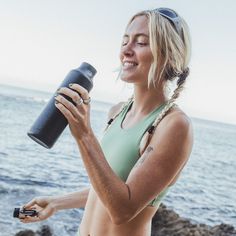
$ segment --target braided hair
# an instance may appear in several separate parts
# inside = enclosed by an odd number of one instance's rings
[[[180,34],[176,31],[170,21],[161,15],[155,10],[150,10],[146,11],[141,11],[133,16],[128,24],[129,25],[136,17],[144,15],[149,19],[149,28],[150,48],[153,55],[153,62],[151,65],[148,76],[148,88],[152,84],[156,87],[161,81],[174,81],[177,77],[176,87],[172,95],[154,121],[144,134],[140,142],[139,150],[140,156],[144,151],[150,142],[150,141],[157,126],[170,110],[176,106],[175,102],[184,88],[185,81],[189,73],[188,63],[189,63],[191,51],[191,41],[188,26],[182,17],[179,16],[180,20],[181,30]],[[106,131],[112,122],[124,109],[133,99],[133,95],[128,101],[124,103],[117,114],[108,121]],[[119,74],[120,76],[121,70]]]
[[[187,77],[189,74],[189,69],[188,67],[177,77],[179,77],[177,81],[177,86],[174,91],[171,97],[168,101],[164,108],[158,115],[151,126],[148,129],[143,136],[140,142],[139,151],[139,152],[141,156],[150,142],[152,136],[157,126],[164,117],[172,108],[176,106],[175,102],[176,100],[179,96],[180,92],[184,89],[184,85]]]
[[[178,75],[177,86],[173,92],[172,96],[171,97],[168,101],[164,108],[158,115],[152,124],[147,130],[144,134],[140,142],[139,150],[140,156],[141,156],[150,142],[151,139],[157,126],[168,112],[174,107],[176,106],[175,102],[184,88],[184,86],[186,79],[189,74],[189,68],[187,67],[182,73]],[[125,108],[133,99],[132,95],[128,100],[128,101],[123,104],[119,110],[107,123],[107,125],[104,131],[106,131],[111,124],[114,120]]]

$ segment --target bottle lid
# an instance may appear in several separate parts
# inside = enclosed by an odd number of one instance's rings
[[[93,66],[86,62],[83,62],[77,70],[78,70],[86,77],[91,80],[92,80],[95,75],[97,72],[97,71]]]
[[[15,208],[13,213],[13,217],[16,218],[18,218],[20,213],[20,208]]]

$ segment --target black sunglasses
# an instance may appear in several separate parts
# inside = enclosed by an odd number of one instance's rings
[[[169,20],[174,26],[177,32],[181,37],[182,35],[182,28],[180,22],[181,21],[179,16],[178,15],[174,10],[167,8],[158,8],[153,10],[153,11],[157,12],[161,15]]]

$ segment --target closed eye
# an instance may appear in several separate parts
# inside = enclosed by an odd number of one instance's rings
[[[147,43],[139,42],[136,44],[143,46],[145,46],[149,44]]]

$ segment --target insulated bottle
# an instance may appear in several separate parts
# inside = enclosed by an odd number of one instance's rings
[[[29,131],[27,132],[28,136],[38,143],[46,148],[51,148],[59,137],[65,128],[68,124],[67,120],[64,116],[55,106],[55,100],[54,95],[49,101],[39,116],[33,124]],[[69,87],[69,83],[76,83],[87,89],[88,93],[92,89],[93,85],[93,78],[96,73],[96,69],[88,63],[84,62],[76,69],[71,70],[65,78],[59,87],[59,88],[64,87]],[[72,102],[74,102],[67,95],[62,95],[65,97]]]

